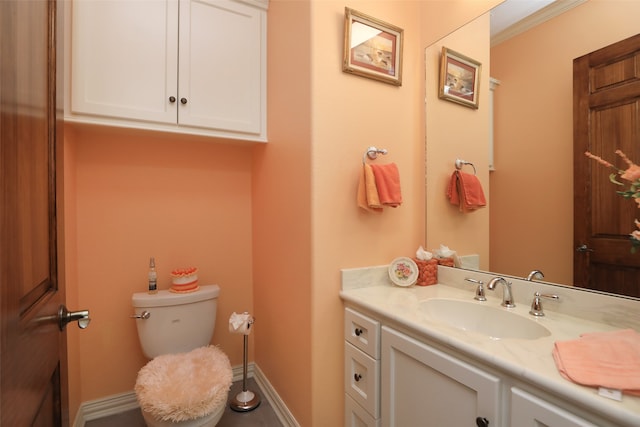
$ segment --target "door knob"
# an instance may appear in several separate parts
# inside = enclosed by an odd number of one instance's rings
[[[70,313],[64,305],[60,305],[58,312],[58,322],[60,330],[64,330],[67,324],[76,320],[80,329],[84,329],[87,328],[91,320],[89,316],[89,312],[90,311],[86,310],[71,312]]]
[[[576,249],[577,252],[593,252],[593,249],[589,248],[586,244],[579,245]]]
[[[488,427],[489,425],[489,420],[483,417],[477,417],[476,420],[476,425],[479,427]]]
[[[170,96],[169,99],[170,103],[174,103],[176,100],[175,96]]]
[[[180,99],[180,101],[183,105],[186,104],[188,103],[186,102],[188,102],[186,98],[185,99],[184,97]]]

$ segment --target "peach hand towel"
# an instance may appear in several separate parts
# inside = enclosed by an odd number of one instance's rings
[[[369,164],[364,163],[359,179],[357,198],[358,206],[368,211],[377,212],[382,212],[383,205],[380,202],[373,172]]]
[[[390,164],[374,165],[370,165],[371,169],[372,169],[378,191],[379,200],[382,205],[392,207],[397,207],[401,205],[402,199],[399,173],[398,166],[394,163],[388,163]]]
[[[486,201],[481,183],[475,175],[456,170],[452,175],[447,188],[447,196],[451,204],[458,205],[461,212],[471,212],[486,206]]]
[[[631,329],[617,331],[583,334],[579,339],[567,341],[556,342],[553,351],[553,357],[560,374],[565,378],[578,384],[595,387],[603,387],[620,390],[627,394],[640,395],[640,334]]]

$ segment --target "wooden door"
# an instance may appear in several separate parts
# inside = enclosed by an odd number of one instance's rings
[[[65,360],[59,356],[65,348],[65,337],[58,325],[58,310],[64,299],[61,275],[57,267],[59,261],[56,198],[56,137],[62,126],[56,126],[56,0],[6,0],[0,2],[0,185],[2,199],[0,206],[0,424],[4,426],[55,426],[68,425],[66,397],[66,373]]]
[[[640,253],[631,254],[629,235],[635,228],[634,219],[640,219],[640,211],[634,201],[623,198],[615,192],[623,189],[609,182],[611,170],[585,157],[585,150],[610,161],[625,170],[625,164],[618,160],[615,151],[620,149],[636,162],[640,163],[640,34],[574,60],[574,246],[576,250],[574,257],[574,281],[577,286],[598,290],[640,297]]]

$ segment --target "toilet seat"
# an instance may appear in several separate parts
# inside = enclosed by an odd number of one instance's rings
[[[232,381],[232,371],[228,357],[216,346],[206,346],[185,353],[161,355],[148,362],[138,373],[135,388],[137,398],[148,425],[169,425],[176,426],[183,422],[185,426],[202,426],[204,421],[216,415],[222,416]],[[146,418],[164,423],[155,424]]]

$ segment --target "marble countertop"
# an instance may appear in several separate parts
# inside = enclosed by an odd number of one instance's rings
[[[552,309],[553,302],[545,304],[546,317],[536,318],[528,314],[531,300],[516,297],[516,307],[508,310],[517,315],[532,319],[548,329],[552,335],[532,340],[514,339],[493,339],[483,335],[458,329],[433,319],[419,309],[419,301],[434,298],[449,298],[500,307],[501,293],[487,292],[487,302],[478,302],[473,299],[475,287],[464,284],[460,286],[439,283],[431,286],[399,287],[384,279],[387,270],[378,269],[363,273],[359,268],[357,280],[350,280],[354,277],[343,269],[343,289],[339,294],[347,305],[369,311],[385,323],[409,331],[415,336],[424,337],[442,346],[450,348],[491,368],[504,372],[517,379],[538,387],[549,393],[559,395],[566,401],[625,426],[640,426],[640,398],[624,394],[621,402],[600,396],[596,388],[581,386],[568,381],[559,374],[552,356],[553,342],[576,339],[583,333],[618,330],[623,326],[618,322],[611,324],[603,322],[599,316],[593,316],[597,321],[569,315]],[[443,276],[459,285],[469,273],[447,272]],[[635,307],[629,318],[635,319],[639,305],[635,306],[623,301],[622,308],[616,307],[619,313]]]

